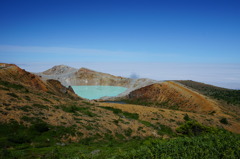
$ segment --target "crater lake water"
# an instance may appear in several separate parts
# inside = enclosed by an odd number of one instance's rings
[[[118,95],[122,93],[128,89],[124,87],[114,86],[71,86],[76,94],[81,97],[86,98],[91,100],[94,99],[98,99],[102,97],[107,96],[113,97]]]

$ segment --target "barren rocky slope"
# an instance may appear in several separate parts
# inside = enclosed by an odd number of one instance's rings
[[[57,65],[59,66],[55,66],[50,69],[46,70],[47,71],[42,72],[42,74],[47,75],[57,75],[55,76],[65,74],[70,74],[76,72],[77,70],[78,69],[74,68],[64,65]]]

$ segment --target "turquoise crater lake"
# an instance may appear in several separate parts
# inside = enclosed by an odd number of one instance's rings
[[[113,97],[118,95],[122,93],[128,89],[124,87],[114,86],[71,86],[76,94],[81,97],[86,98],[91,100],[94,99],[98,99],[102,97],[107,96]]]

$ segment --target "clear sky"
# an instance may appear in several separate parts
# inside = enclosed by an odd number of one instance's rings
[[[76,67],[88,67],[99,71],[111,73],[117,75],[129,76],[132,72],[142,77],[158,79],[191,79],[231,88],[240,88],[240,0],[234,0],[117,0],[31,0],[0,0],[0,62],[13,63],[17,64],[30,71],[38,72],[58,64],[64,64]]]

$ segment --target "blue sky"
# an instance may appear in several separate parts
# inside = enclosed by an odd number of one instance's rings
[[[240,50],[240,2],[236,0],[129,0],[67,0],[63,1],[59,0],[21,0],[0,1],[0,62],[15,63],[30,71],[38,72],[57,64],[64,64],[76,67],[86,67],[118,75],[128,76],[132,71],[142,77],[158,79],[192,79],[204,82],[217,83],[230,83],[227,85],[217,85],[234,88],[240,88]]]

